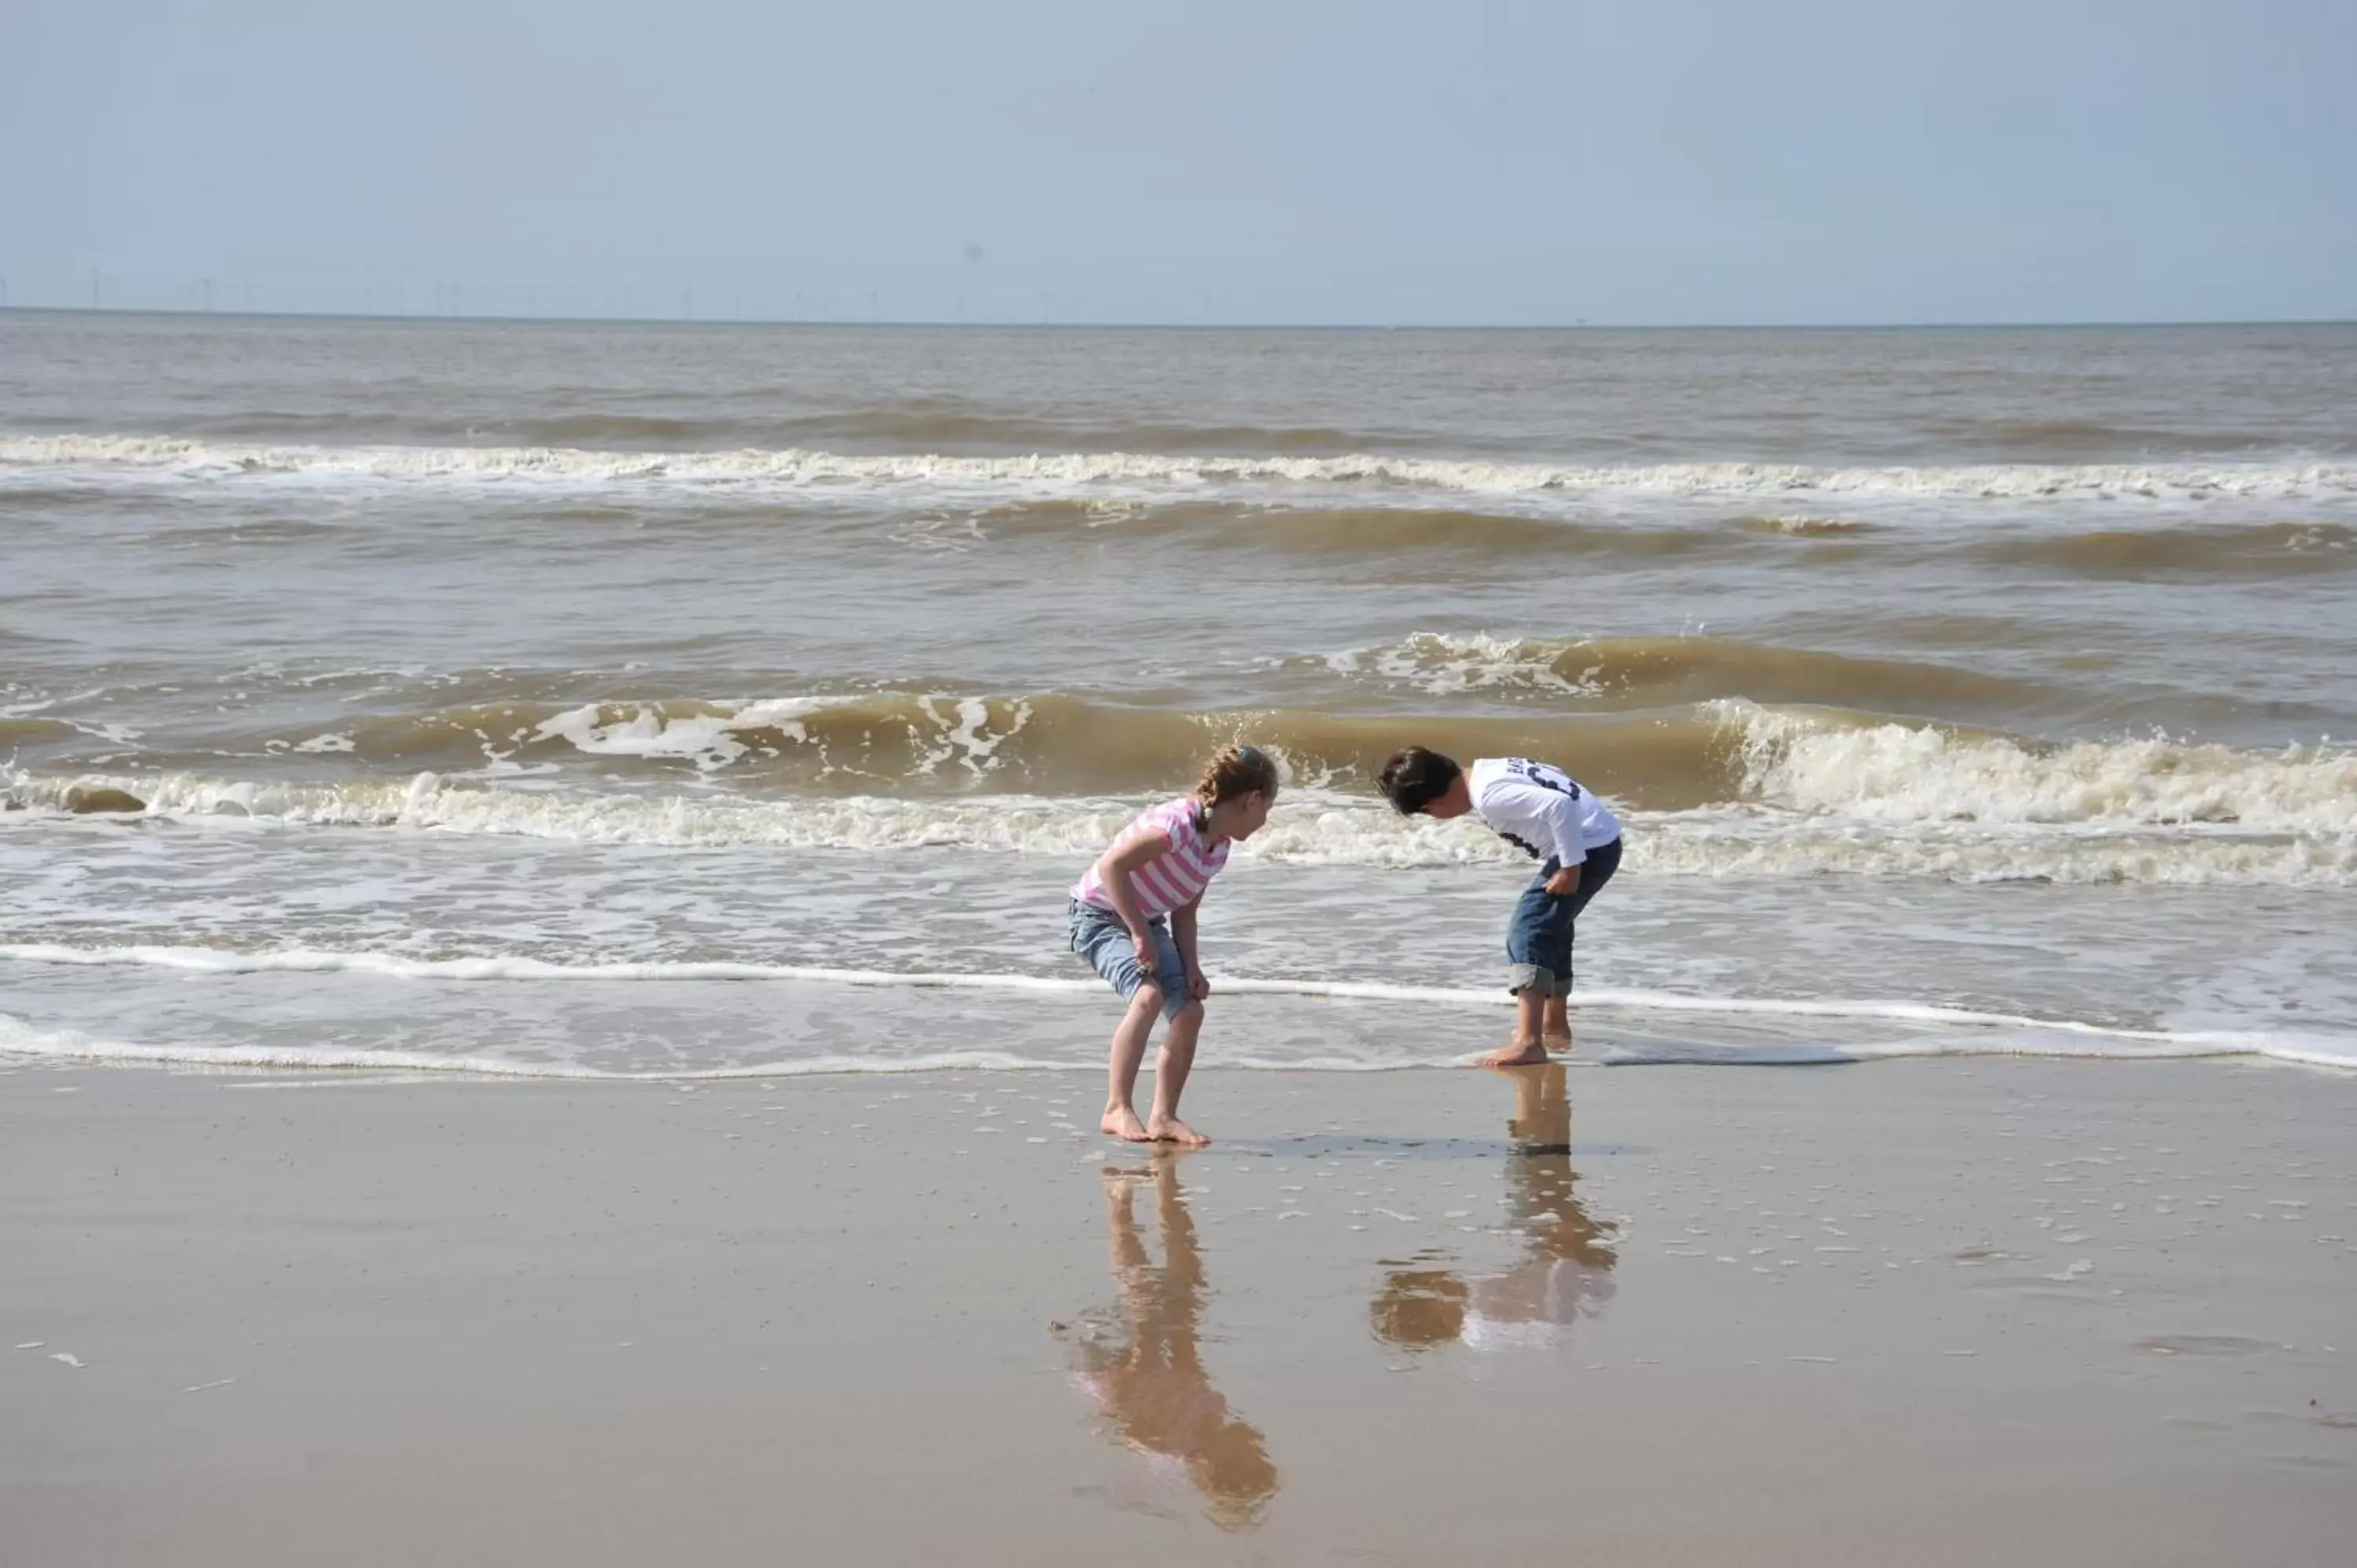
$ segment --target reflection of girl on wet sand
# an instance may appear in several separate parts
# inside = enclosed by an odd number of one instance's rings
[[[1110,1434],[1125,1447],[1181,1462],[1215,1522],[1229,1530],[1254,1523],[1279,1486],[1258,1430],[1232,1416],[1223,1397],[1213,1389],[1200,1362],[1197,1336],[1206,1286],[1194,1227],[1178,1182],[1175,1157],[1156,1157],[1150,1174],[1108,1168],[1103,1173],[1113,1271],[1123,1295],[1118,1312],[1090,1315],[1072,1346],[1082,1381],[1103,1408]],[[1154,1184],[1166,1262],[1158,1269],[1151,1265],[1133,1208],[1133,1189],[1146,1178]]]
[[[1371,1310],[1377,1337],[1405,1348],[1420,1349],[1458,1339],[1477,1348],[1563,1342],[1579,1317],[1597,1316],[1614,1293],[1610,1272],[1617,1261],[1609,1230],[1588,1218],[1577,1200],[1569,1156],[1571,1115],[1563,1065],[1497,1068],[1514,1081],[1515,1112],[1507,1127],[1516,1144],[1506,1164],[1512,1221],[1526,1240],[1524,1256],[1504,1272],[1467,1282],[1446,1265],[1442,1256],[1427,1254],[1392,1269]]]

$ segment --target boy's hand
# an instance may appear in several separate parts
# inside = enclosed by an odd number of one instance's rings
[[[1545,883],[1545,892],[1552,897],[1568,897],[1576,894],[1579,886],[1581,868],[1577,864],[1562,867]]]
[[[1205,973],[1200,967],[1190,964],[1188,968],[1188,977],[1191,1000],[1198,1002],[1205,1001],[1211,993],[1211,984]]]

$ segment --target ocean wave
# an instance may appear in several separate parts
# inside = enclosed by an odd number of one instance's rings
[[[869,797],[761,800],[726,796],[582,795],[457,781],[428,774],[410,780],[310,784],[253,782],[188,776],[28,781],[18,788],[35,811],[65,811],[67,789],[115,788],[136,793],[150,820],[415,831],[679,848],[763,847],[898,854],[957,851],[1036,854],[1079,861],[1096,854],[1136,811],[1137,800],[983,796],[934,800]],[[2357,836],[2240,833],[2230,828],[2124,829],[1815,820],[1773,807],[1733,806],[1678,813],[1629,814],[1631,861],[1652,876],[1910,876],[1957,881],[2209,886],[2346,886],[2357,884]],[[1499,840],[1465,822],[1404,822],[1366,799],[1305,790],[1293,795],[1240,853],[1240,864],[1403,870],[1524,863]]]
[[[1140,707],[1057,693],[995,696],[891,693],[726,701],[510,702],[368,716],[260,741],[231,736],[214,752],[148,754],[147,765],[166,780],[231,756],[328,756],[400,775],[533,771],[651,784],[695,779],[760,794],[1127,796],[1184,787],[1211,748],[1250,741],[1277,754],[1295,787],[1363,790],[1395,748],[1413,742],[1462,757],[1514,754],[1551,758],[1621,806],[1661,812],[1743,802],[1874,822],[2055,822],[2118,827],[2236,824],[2259,832],[2357,832],[2357,749],[2321,743],[2260,751],[2157,737],[2059,743],[1893,716],[1877,707],[2003,707],[2025,695],[2020,684],[1941,667],[1699,639],[1623,639],[1564,645],[1431,638],[1333,658],[1333,673],[1379,677],[1435,692],[1519,688],[1562,699],[1499,711],[1338,713],[1307,706],[1186,711]],[[76,779],[22,772],[6,788],[20,804],[45,804],[73,781],[140,789],[124,779]],[[1781,703],[1702,695],[1731,686],[1825,701]],[[81,724],[119,749],[136,738]]]
[[[1932,422],[1927,430],[1961,448],[2000,451],[2012,455],[2061,457],[2129,453],[2181,456],[2222,456],[2266,449],[2276,438],[2259,430],[2206,430],[2112,422],[2084,417],[2029,418],[2016,417],[1952,418]]]
[[[27,714],[0,714],[0,752],[12,751],[26,745],[70,739],[85,733],[81,726],[66,721]]]
[[[1649,875],[1802,878],[1821,875],[1919,878],[1967,883],[2047,883],[2073,886],[2357,886],[2357,835],[2243,833],[2229,828],[2146,831],[2051,825],[1950,823],[1875,823],[1808,818],[1772,809],[1735,809],[1636,820],[1630,832],[1631,851]]]
[[[1523,693],[1602,706],[1663,709],[1737,697],[1762,704],[1797,703],[1894,714],[1937,714],[1967,707],[1993,714],[2037,709],[2066,694],[2045,683],[1918,661],[1872,658],[1704,636],[1557,639],[1417,632],[1398,642],[1329,655],[1323,663],[1337,674],[1385,681],[1432,695]]]
[[[1736,526],[1750,532],[1809,538],[1840,538],[1878,532],[1876,525],[1857,520],[1805,515],[1745,515],[1735,520]]]
[[[339,446],[238,445],[155,435],[0,435],[0,465],[36,472],[144,470],[190,478],[270,475],[406,482],[500,481],[592,487],[617,483],[807,487],[853,485],[1045,492],[1080,487],[1187,488],[1226,482],[1273,486],[1378,487],[1504,495],[1556,492],[1732,497],[1792,494],[1924,499],[2288,499],[2357,496],[2357,467],[2329,463],[2016,465],[1845,467],[1739,462],[1693,462],[1640,466],[1593,466],[1381,456],[1194,456],[1136,452],[1050,453],[986,456],[932,454],[852,454],[800,448],[705,451],[600,450],[565,446]]]
[[[1304,706],[1175,712],[1058,694],[874,693],[717,701],[698,699],[579,703],[515,701],[350,718],[331,728],[253,741],[233,736],[222,753],[336,753],[374,768],[442,772],[585,764],[608,776],[659,781],[698,777],[749,789],[931,795],[1029,791],[1060,796],[1133,793],[1183,787],[1218,746],[1247,740],[1278,754],[1297,785],[1370,780],[1391,752],[1411,739],[1464,755],[1539,754],[1583,762],[1587,780],[1640,806],[1685,807],[1729,798],[1735,748],[1723,719],[1714,712],[1412,715],[1331,713]],[[41,801],[40,787],[28,784],[19,799]]]
[[[1818,714],[1729,703],[1740,735],[1744,797],[1808,813],[1865,822],[2159,827],[2230,826],[2247,832],[2349,837],[2357,833],[2357,749],[2320,744],[2257,751],[2159,737],[2056,745],[1891,723],[1830,722]]]
[[[936,395],[914,397],[892,405],[813,413],[668,417],[587,411],[519,417],[431,420],[390,432],[374,414],[367,420],[382,439],[574,448],[595,446],[680,451],[798,449],[814,443],[848,443],[853,448],[962,452],[1114,447],[1151,453],[1246,451],[1346,456],[1367,446],[1366,436],[1329,426],[1146,422],[1002,413],[974,400]],[[275,414],[262,428],[204,427],[206,435],[287,435]],[[355,420],[351,434],[364,440],[367,433]]]
[[[973,537],[1062,536],[1114,530],[1128,538],[1179,538],[1193,546],[1310,557],[1379,554],[1422,556],[1447,553],[1474,558],[1527,560],[1534,554],[1645,560],[1686,556],[1756,544],[1741,532],[1620,521],[1599,521],[1511,510],[1424,505],[1289,505],[1271,498],[1215,499],[1093,498],[1004,501],[954,521]]]
[[[1996,538],[1977,543],[1975,553],[1999,564],[2057,569],[2092,577],[2125,579],[2305,575],[2357,569],[2357,528],[2322,520],[2289,520],[2263,522],[2107,530],[2052,536]]]
[[[1056,721],[1065,738],[1042,741],[1015,708],[977,700],[932,707],[929,729],[890,744],[872,705],[828,721],[797,704],[751,704],[740,714],[570,708],[511,729],[606,768],[658,764],[704,782],[692,795],[572,775],[539,764],[520,777],[452,778],[432,768],[389,778],[240,779],[199,771],[0,774],[0,796],[23,811],[63,814],[116,789],[138,816],[195,822],[230,817],[307,826],[377,827],[677,846],[760,845],[892,852],[952,848],[1082,856],[1096,854],[1154,789],[1178,789],[1211,741],[1235,736],[1277,749],[1296,783],[1243,856],[1279,864],[1405,867],[1512,862],[1512,852],[1469,822],[1401,822],[1363,789],[1367,769],[1400,740],[1418,739],[1463,755],[1530,754],[1558,757],[1626,811],[1635,861],[1662,875],[1907,875],[1951,879],[2254,885],[2344,885],[2357,880],[2357,750],[2320,746],[2256,751],[2153,738],[2058,746],[1849,714],[1721,703],[1661,714],[1418,721],[1276,714],[1111,718],[1086,706]],[[734,778],[730,751],[817,746],[797,776]],[[342,768],[380,745],[358,731],[307,742],[305,766]],[[845,772],[828,780],[817,765],[833,755]]]

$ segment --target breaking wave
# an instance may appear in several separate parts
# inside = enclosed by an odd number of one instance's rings
[[[2311,747],[2266,754],[2149,740],[2057,748],[1895,725],[1857,725],[1755,708],[1726,716],[1728,799],[1687,809],[1628,811],[1631,859],[1650,875],[1924,876],[1949,880],[2270,886],[2357,885],[2357,756]],[[538,780],[459,779],[429,771],[403,779],[309,782],[228,779],[200,774],[9,776],[6,795],[32,814],[70,813],[107,789],[130,796],[125,820],[387,829],[684,847],[751,846],[903,853],[950,849],[1082,858],[1098,853],[1148,796],[972,793],[960,795],[762,794],[716,788],[694,793],[547,787]],[[1403,869],[1514,861],[1513,852],[1469,822],[1403,822],[1363,791],[1294,788],[1243,853],[1246,862]]]
[[[148,470],[191,478],[274,475],[404,482],[494,481],[597,486],[619,483],[802,486],[854,484],[1028,491],[1130,485],[1159,489],[1219,482],[1415,489],[1462,493],[1611,492],[1696,496],[1813,495],[1939,499],[2130,498],[2286,499],[2357,494],[2357,467],[2328,463],[2107,464],[1837,467],[1765,463],[1695,462],[1640,466],[1587,466],[1381,456],[1191,456],[1163,453],[1075,452],[1003,456],[841,453],[812,449],[603,450],[569,446],[337,446],[241,445],[153,435],[0,435],[0,465],[33,470]]]
[[[1599,638],[1563,640],[1419,632],[1398,643],[1328,656],[1328,669],[1347,676],[1377,678],[1436,696],[1522,694],[1615,708],[1666,708],[1736,697],[1764,704],[1798,703],[1896,714],[1937,714],[1969,709],[1991,713],[2034,711],[2069,694],[2042,682],[1922,662],[1865,657],[1707,637]]]
[[[2047,537],[1996,539],[1980,545],[1981,556],[2003,564],[2057,569],[2086,576],[2107,578],[2259,576],[2357,569],[2357,528],[2325,521],[2282,521],[2267,522],[2097,531]]]

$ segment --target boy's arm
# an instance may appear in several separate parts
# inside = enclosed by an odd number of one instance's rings
[[[1108,849],[1096,864],[1096,875],[1113,907],[1131,934],[1141,962],[1151,974],[1157,955],[1149,925],[1138,908],[1131,881],[1132,875],[1170,849],[1168,834],[1149,827],[1120,840]]]
[[[1528,824],[1516,839],[1540,854],[1551,854],[1559,867],[1544,886],[1548,895],[1567,897],[1578,889],[1586,852],[1582,838],[1577,795],[1529,779],[1508,778],[1492,784],[1481,803],[1485,809],[1516,817]]]
[[[1586,852],[1581,834],[1577,800],[1552,790],[1541,790],[1546,798],[1545,819],[1558,868],[1546,883],[1546,891],[1554,897],[1567,897],[1576,893],[1579,886]]]
[[[1581,835],[1577,796],[1528,779],[1509,776],[1492,783],[1475,805],[1491,824],[1540,859],[1552,855],[1560,868],[1546,884],[1549,894],[1564,897],[1577,890],[1586,853]]]
[[[1198,913],[1200,900],[1200,896],[1171,912],[1171,929],[1174,942],[1186,968],[1192,999],[1200,1002],[1210,994],[1210,986],[1197,958]]]
[[[1559,868],[1547,884],[1547,892],[1559,897],[1577,892],[1586,854],[1579,821],[1579,810],[1577,800],[1547,789],[1546,819]]]

